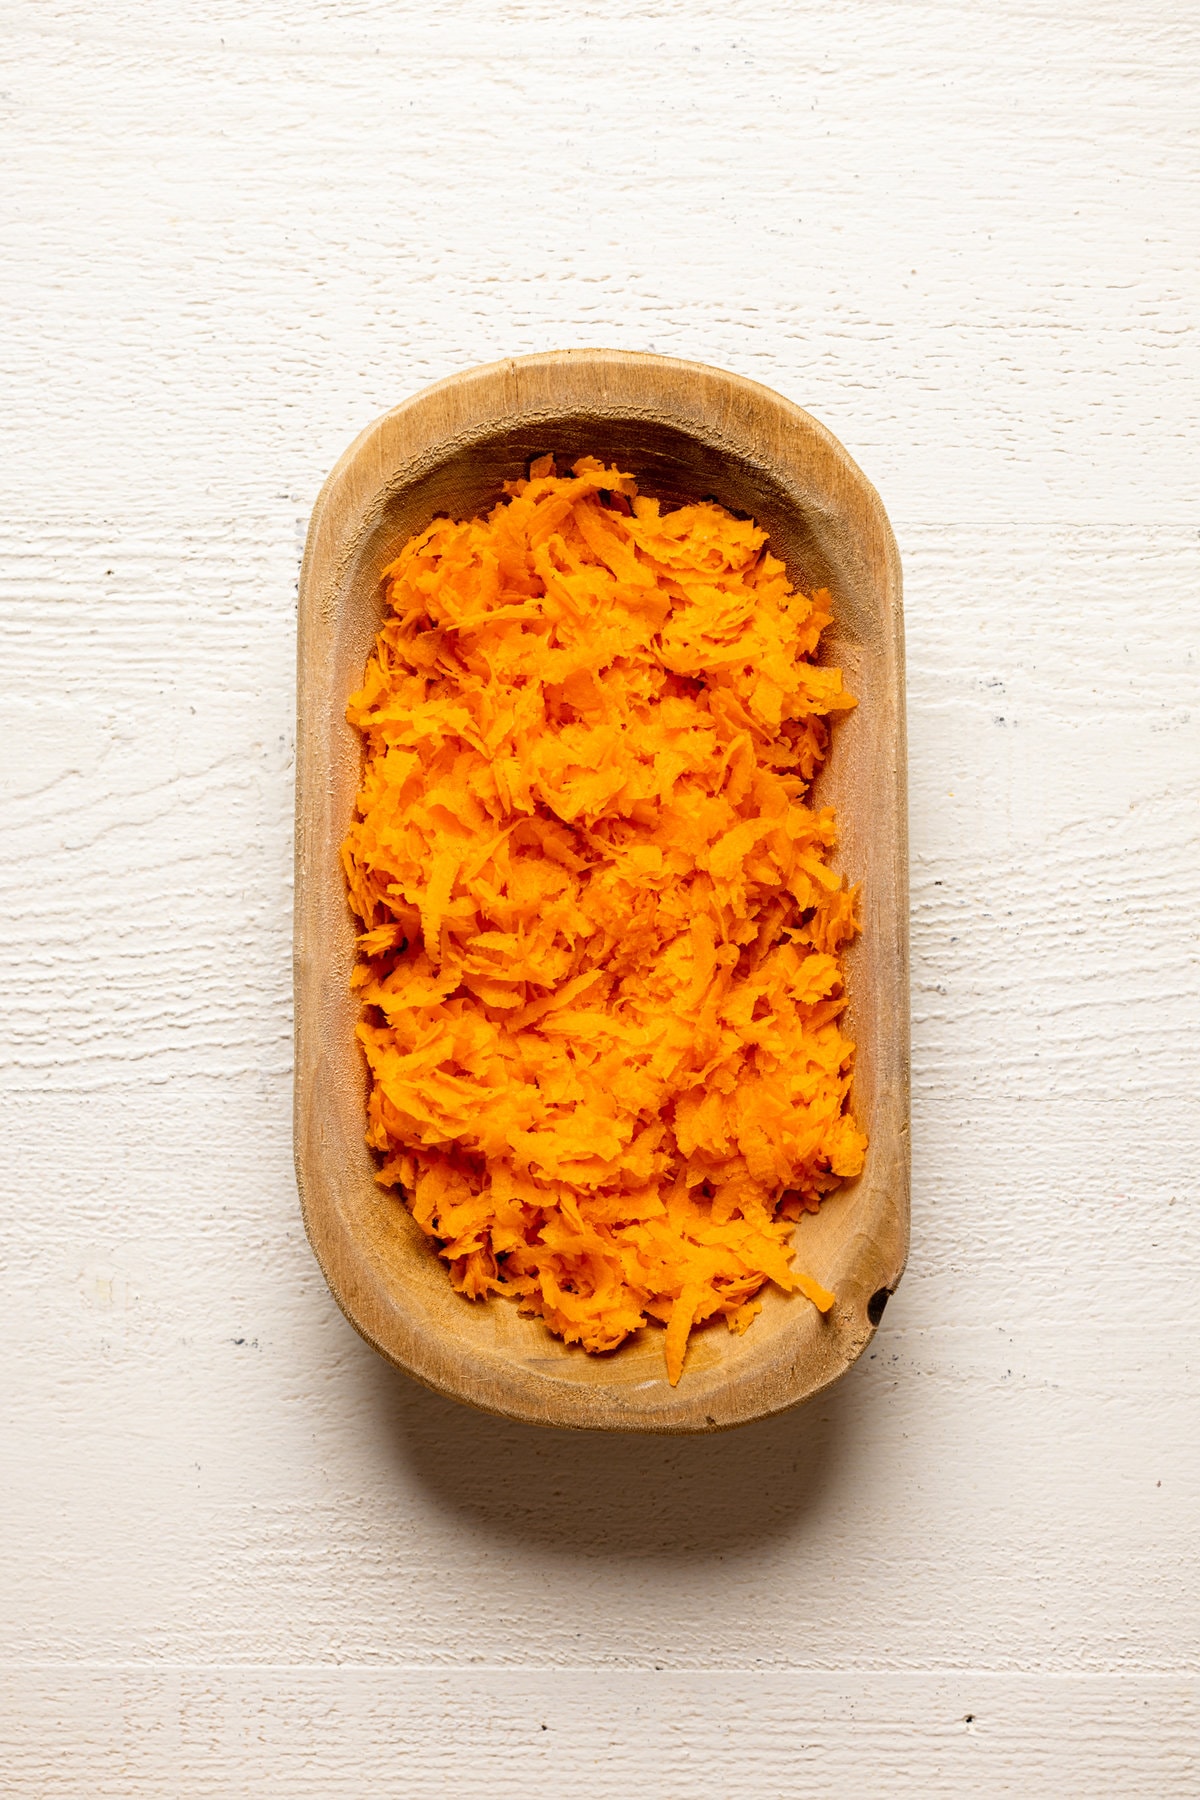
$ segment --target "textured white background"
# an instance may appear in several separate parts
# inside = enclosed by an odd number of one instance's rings
[[[32,0],[2,8],[3,533],[0,862],[3,1556],[0,1792],[27,1797],[558,1800],[773,1800],[795,1796],[1193,1796],[1200,1792],[1198,1294],[1200,1263],[1197,356],[1200,12],[1180,0],[769,0],[258,0]],[[415,1389],[373,1357],[336,1312],[302,1237],[290,1155],[290,901],[295,578],[307,515],[327,468],[363,424],[434,377],[507,353],[591,343],[658,350],[727,365],[807,405],[840,436],[883,493],[905,558],[909,631],[914,983],[914,1239],[910,1269],[868,1358],[808,1411],[710,1441],[581,1440],[480,1419]]]

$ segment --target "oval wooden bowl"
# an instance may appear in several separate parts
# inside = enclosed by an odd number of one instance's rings
[[[430,387],[368,427],[336,465],[314,508],[299,586],[295,959],[297,1171],[307,1232],[331,1290],[354,1327],[386,1358],[435,1390],[493,1413],[559,1427],[678,1433],[727,1428],[789,1407],[829,1384],[861,1354],[904,1267],[908,1226],[908,1031],[905,759],[900,565],[879,497],[835,438],[808,414],[761,386],[714,369],[660,356],[571,350],[478,367]],[[354,1034],[357,1010],[348,987],[356,936],[338,858],[360,775],[361,744],[343,716],[383,614],[380,570],[438,512],[468,517],[492,506],[503,482],[544,451],[616,460],[648,493],[673,502],[710,495],[763,524],[798,585],[830,587],[837,617],[824,654],[841,665],[860,705],[837,727],[817,797],[839,810],[842,866],[863,885],[865,931],[848,956],[849,1034],[858,1041],[854,1106],[871,1139],[865,1172],[796,1227],[800,1263],[838,1296],[825,1318],[802,1296],[765,1291],[763,1310],[743,1337],[718,1326],[693,1333],[680,1385],[667,1384],[661,1330],[652,1326],[606,1357],[569,1348],[503,1298],[472,1304],[452,1290],[446,1268],[395,1195],[378,1187],[364,1138],[365,1068]]]

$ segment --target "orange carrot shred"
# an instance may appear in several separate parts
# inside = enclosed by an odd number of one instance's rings
[[[837,831],[832,809],[808,806],[808,789],[828,750],[830,719],[854,705],[837,670],[812,660],[832,613],[827,592],[798,593],[759,527],[709,501],[665,511],[625,473],[584,456],[562,475],[548,454],[483,519],[439,519],[408,542],[383,576],[389,610],[347,715],[364,737],[364,770],[343,858],[351,904],[362,925],[352,983],[364,1007],[359,1032],[370,1072],[367,1141],[380,1154],[379,1182],[399,1189],[465,1296],[509,1295],[568,1342],[603,1353],[654,1320],[664,1325],[668,1380],[679,1382],[692,1330],[719,1316],[737,1333],[750,1327],[767,1282],[829,1310],[836,1296],[791,1264],[794,1221],[863,1164],[866,1141],[849,1107],[854,1048],[838,1027],[845,1000],[840,952],[858,930],[857,893],[828,866]]]

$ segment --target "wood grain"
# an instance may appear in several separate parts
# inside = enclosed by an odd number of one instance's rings
[[[0,500],[0,1338],[5,1476],[0,1504],[0,1788],[23,1800],[454,1794],[690,1795],[698,1766],[721,1796],[771,1795],[790,1756],[807,1794],[1194,1800],[1200,1470],[1195,1272],[1200,1265],[1200,549],[1196,100],[1200,13],[1169,0],[1029,0],[975,9],[929,0],[311,0],[9,1],[0,100],[5,483]],[[912,862],[914,1234],[905,1278],[860,1362],[814,1403],[725,1435],[670,1438],[540,1431],[444,1401],[388,1367],[344,1322],[310,1253],[297,1206],[291,1142],[295,581],[315,494],[360,425],[432,380],[502,354],[600,342],[696,359],[761,380],[825,420],[883,493],[904,556]]]
[[[200,1666],[160,1670],[101,1668],[21,1674],[0,1700],[13,1792],[43,1800],[159,1800],[177,1792],[242,1800],[423,1800],[441,1800],[477,1783],[497,1800],[560,1800],[570,1792],[595,1800],[679,1800],[715,1789],[721,1800],[822,1800],[845,1791],[859,1800],[1014,1800],[1108,1800],[1112,1796],[1191,1800],[1197,1788],[1200,1681],[1190,1676],[1054,1676],[946,1671],[915,1675],[876,1670],[839,1674],[749,1671],[426,1669],[351,1666],[215,1668]],[[68,1716],[74,1731],[51,1762],[43,1752]]]
[[[901,1275],[908,1239],[907,861],[903,657],[899,556],[880,499],[837,441],[807,413],[754,383],[701,365],[627,352],[567,351],[495,363],[435,385],[366,429],[334,469],[314,509],[301,577],[298,659],[296,890],[296,1162],[307,1231],[336,1299],[368,1343],[437,1391],[507,1417],[582,1429],[672,1432],[714,1431],[785,1409],[831,1383],[863,1352]],[[590,452],[634,472],[643,490],[672,504],[710,494],[761,523],[800,587],[829,586],[836,620],[823,652],[842,665],[859,706],[838,728],[815,794],[839,812],[842,862],[864,887],[864,934],[847,957],[848,1031],[858,1044],[853,1104],[871,1142],[865,1174],[830,1197],[794,1234],[802,1264],[838,1296],[824,1317],[801,1296],[768,1293],[756,1323],[742,1336],[711,1330],[695,1334],[681,1385],[667,1385],[659,1333],[647,1330],[602,1359],[567,1346],[501,1299],[472,1304],[454,1292],[433,1248],[394,1196],[380,1190],[363,1139],[365,1075],[348,984],[355,939],[337,852],[351,816],[362,751],[343,714],[382,616],[380,573],[411,534],[440,512],[468,518],[493,505],[502,485],[548,448],[569,457]]]

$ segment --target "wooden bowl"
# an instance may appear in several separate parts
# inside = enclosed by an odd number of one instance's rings
[[[669,358],[612,351],[574,351],[519,358],[474,369],[431,386],[370,426],[345,453],[321,491],[310,525],[299,595],[295,975],[296,1020],[295,1145],[306,1231],[334,1296],[353,1325],[385,1358],[437,1391],[496,1414],[558,1427],[677,1433],[727,1428],[792,1406],[830,1383],[861,1354],[904,1267],[908,1225],[908,1030],[905,759],[900,565],[879,497],[838,442],[811,416],[764,387],[718,370]],[[839,725],[816,794],[839,813],[842,867],[863,886],[865,932],[848,955],[849,1033],[858,1043],[853,1104],[871,1140],[865,1171],[797,1225],[799,1262],[838,1297],[824,1318],[804,1297],[765,1290],[763,1310],[743,1337],[719,1325],[693,1333],[681,1384],[667,1385],[661,1329],[651,1326],[605,1357],[568,1347],[502,1297],[474,1304],[453,1291],[446,1269],[397,1196],[378,1187],[364,1138],[365,1068],[354,1034],[358,1010],[348,988],[356,937],[338,858],[360,775],[361,743],[343,716],[383,614],[380,570],[438,512],[469,517],[492,506],[503,482],[544,451],[615,459],[648,493],[672,502],[711,495],[762,524],[799,586],[828,585],[837,615],[824,655],[842,666],[860,705]]]

